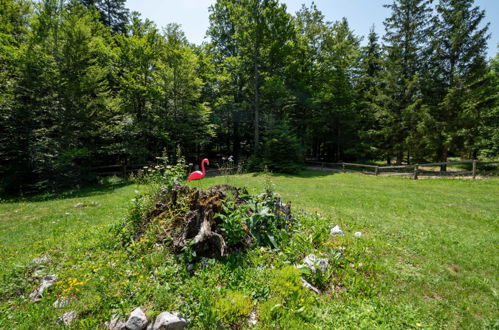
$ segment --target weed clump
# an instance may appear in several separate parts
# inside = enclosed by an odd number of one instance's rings
[[[227,185],[218,185],[205,190],[201,190],[176,183],[171,188],[163,186],[151,193],[136,197],[125,220],[116,230],[122,244],[126,247],[140,245],[147,248],[155,244],[167,245],[176,254],[183,253],[190,261],[200,257],[219,258],[254,245],[278,248],[281,242],[289,238],[290,229],[294,220],[291,215],[291,205],[283,203],[279,196],[268,190],[257,196],[250,196],[246,190]]]

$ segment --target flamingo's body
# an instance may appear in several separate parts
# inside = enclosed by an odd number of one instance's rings
[[[204,165],[205,163],[209,165],[209,160],[205,158],[206,159],[203,159],[201,163],[201,167],[202,171],[195,171],[188,175],[188,182],[192,181],[193,180],[199,180],[205,177],[206,174]]]

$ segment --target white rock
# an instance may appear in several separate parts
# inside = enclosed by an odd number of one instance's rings
[[[69,326],[77,317],[77,313],[74,311],[70,311],[64,314],[63,315],[63,316],[58,318],[57,321],[58,324],[64,324],[65,326]]]
[[[111,321],[106,324],[108,330],[126,330],[126,327],[125,320],[117,318],[119,317],[115,315],[113,315],[111,319]]]
[[[331,229],[330,234],[331,236],[340,235],[344,235],[343,230],[342,232],[341,228],[337,225]]]
[[[302,286],[311,290],[318,294],[320,294],[320,291],[315,287],[303,279],[301,279],[302,285]]]
[[[180,316],[178,313],[166,312],[161,312],[157,317],[152,328],[154,330],[181,330],[187,325],[188,321]]]
[[[53,307],[59,309],[57,308],[62,308],[66,306],[70,303],[70,298],[66,297],[60,297],[53,303]]]
[[[251,325],[256,325],[257,323],[258,316],[256,311],[257,310],[253,309],[248,319],[248,323]]]
[[[316,267],[322,272],[325,272],[329,263],[329,260],[322,258],[318,258],[313,254],[309,254],[311,255],[306,256],[303,261],[307,266],[309,268],[313,271],[315,272],[317,268]]]
[[[45,255],[42,256],[37,258],[35,258],[33,259],[33,263],[37,264],[38,265],[46,263],[49,261],[49,257]]]
[[[145,314],[140,307],[138,307],[131,313],[129,318],[126,323],[126,328],[130,330],[141,330],[146,328],[148,322],[147,318]]]
[[[362,233],[360,232],[355,232],[354,235],[356,237],[361,237],[362,235]]]
[[[78,203],[74,205],[75,208],[84,207],[87,205],[84,203]]]
[[[57,275],[48,275],[43,278],[41,285],[31,293],[29,297],[33,300],[35,301],[39,301],[43,295],[44,291],[54,284],[57,279]]]

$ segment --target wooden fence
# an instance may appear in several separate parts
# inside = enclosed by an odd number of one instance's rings
[[[467,161],[447,162],[442,162],[419,164],[388,166],[369,165],[365,164],[347,163],[343,162],[339,163],[332,163],[316,161],[307,161],[306,163],[310,165],[314,165],[322,170],[327,169],[336,169],[345,172],[350,171],[361,172],[365,174],[380,175],[392,175],[409,176],[416,180],[420,176],[452,176],[471,175],[475,180],[477,173],[477,165],[495,165],[499,164],[499,161],[489,161],[465,160]],[[450,171],[435,171],[431,167],[442,166],[463,165],[461,164],[471,164],[471,170],[465,170],[457,171],[453,169]]]

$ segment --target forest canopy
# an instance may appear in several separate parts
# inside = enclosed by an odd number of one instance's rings
[[[374,161],[401,162],[445,161],[450,157],[473,159],[499,157],[499,56],[487,60],[488,23],[484,21],[485,13],[470,0],[387,0],[391,15],[385,19],[382,33],[372,28],[367,36],[355,35],[346,19],[329,23],[315,4],[291,14],[280,0],[217,0],[209,9],[208,42],[198,45],[189,42],[178,24],[161,27],[126,8],[126,0],[0,0],[0,191],[15,193],[60,188],[93,181],[92,168],[115,164],[146,164],[161,156],[175,157],[182,155],[193,161],[206,157],[216,158],[231,155],[237,160],[249,159],[256,169],[267,164],[277,171],[281,168],[295,170],[305,158],[329,161]]]

